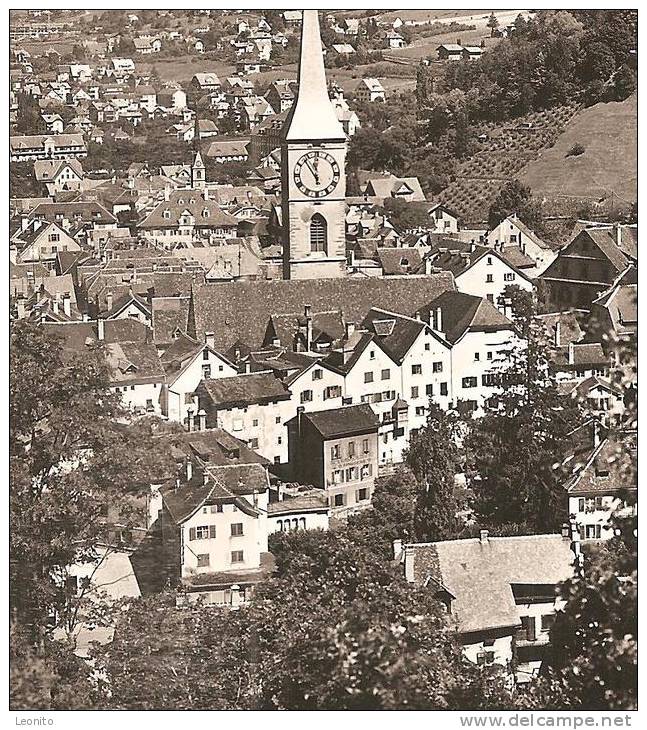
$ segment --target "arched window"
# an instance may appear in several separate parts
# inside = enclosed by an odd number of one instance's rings
[[[316,212],[311,219],[310,224],[310,238],[311,252],[320,252],[327,253],[327,223],[324,217]]]

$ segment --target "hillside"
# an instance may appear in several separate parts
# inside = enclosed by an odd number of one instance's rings
[[[600,103],[579,112],[567,126],[551,148],[544,150],[538,158],[526,165],[519,175],[521,180],[532,188],[533,193],[551,198],[567,198],[586,199],[618,204],[630,204],[637,199],[637,98],[635,94],[622,102]],[[577,156],[567,156],[576,143],[585,147],[584,153]]]

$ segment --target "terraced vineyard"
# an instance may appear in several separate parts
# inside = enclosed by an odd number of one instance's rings
[[[479,144],[478,151],[459,165],[455,179],[437,197],[460,216],[467,224],[479,224],[487,220],[488,210],[504,183],[512,179],[530,162],[541,156],[542,151],[552,146],[579,109],[575,104],[529,114],[501,125],[490,123],[479,128],[478,133],[486,136]]]

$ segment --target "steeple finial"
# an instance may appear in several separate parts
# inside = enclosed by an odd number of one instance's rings
[[[287,121],[286,141],[333,139],[344,140],[346,136],[328,95],[319,25],[318,10],[303,10],[299,71],[299,87],[297,97]]]

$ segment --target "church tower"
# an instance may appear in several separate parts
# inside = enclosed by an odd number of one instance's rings
[[[281,152],[282,182],[283,273],[284,279],[312,279],[342,277],[346,272],[345,225],[345,198],[346,188],[345,165],[347,139],[328,95],[317,10],[303,10],[297,98],[286,121]]]
[[[204,189],[206,184],[206,170],[200,152],[197,151],[191,167],[191,185],[192,189]]]

